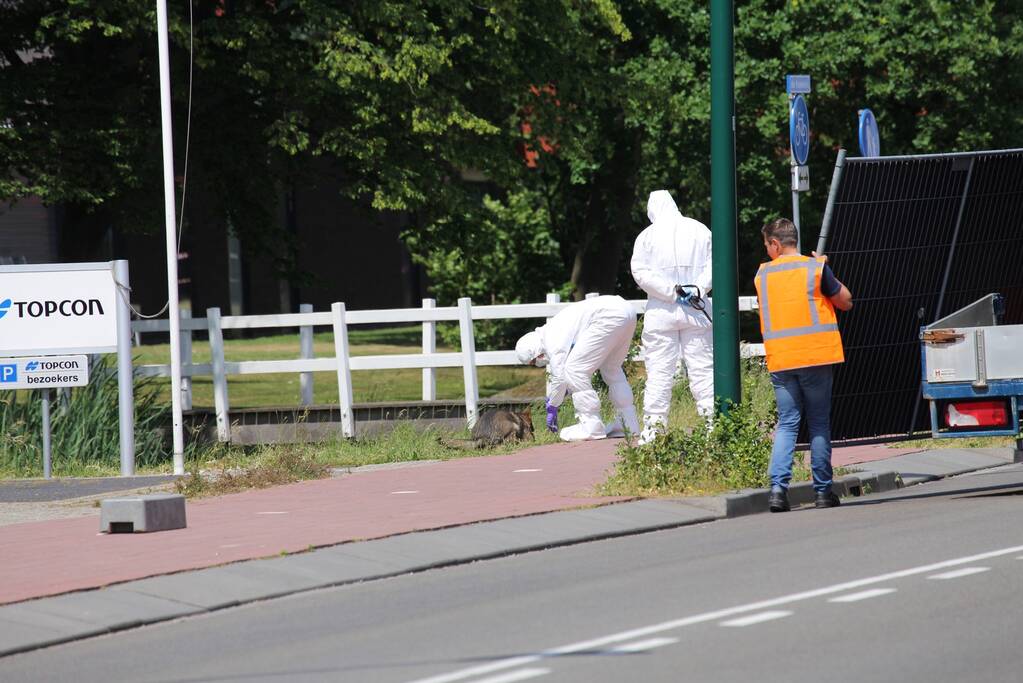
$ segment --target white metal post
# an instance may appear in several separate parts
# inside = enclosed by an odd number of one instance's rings
[[[341,419],[343,436],[347,438],[354,438],[354,405],[350,364],[349,362],[350,354],[346,317],[345,303],[337,302],[332,305],[333,332],[334,336]]]
[[[214,399],[218,440],[222,442],[230,442],[229,405],[223,336],[221,325],[220,308],[209,308],[206,313],[211,357],[211,368],[213,379]]]
[[[436,368],[422,368],[422,400],[427,401],[436,401]],[[436,321],[424,321],[422,327],[422,354],[432,354],[436,352]],[[423,298],[422,303],[422,309],[432,309],[436,307],[436,301],[431,298]]]
[[[167,8],[166,0],[157,0],[158,42],[160,77],[163,170],[164,179],[165,225],[169,309],[172,418],[174,475],[184,475],[183,448],[183,426],[181,392],[181,380],[180,331],[177,260],[176,219],[170,86]]]
[[[45,479],[51,479],[51,435],[50,412],[50,389],[41,389],[41,414],[42,426],[43,460],[43,475]]]
[[[458,299],[461,343],[461,349],[463,357],[463,369],[465,392],[466,418],[470,429],[475,425],[478,411],[478,387],[477,370],[475,356],[474,330],[471,307],[471,299],[466,297]]]
[[[181,356],[182,368],[187,365],[191,366],[193,361],[192,354],[192,332],[190,328],[182,330]],[[184,369],[181,380],[182,402],[182,410],[191,410],[193,406],[192,401],[192,377],[184,375]],[[181,309],[181,318],[184,320],[191,320],[191,309]]]
[[[800,212],[799,214],[800,203],[798,190],[793,190],[792,193],[793,221],[797,234],[797,250],[801,255]]]
[[[300,330],[300,359],[312,359],[314,355],[314,329],[312,325],[301,325]],[[300,377],[300,401],[302,406],[311,406],[314,400],[313,372],[301,372]],[[313,304],[300,304],[299,313],[313,313]]]
[[[118,386],[120,476],[133,476],[135,471],[134,412],[132,350],[132,331],[129,305],[125,296],[117,296],[116,304]],[[127,260],[114,260],[113,269],[116,287],[123,293],[130,292],[129,265]]]
[[[545,370],[545,376],[546,380],[545,389],[545,396],[549,396],[551,393],[551,388],[550,384],[551,380],[550,375],[550,369],[548,365]],[[546,296],[546,303],[551,304],[555,304],[560,303],[561,299],[560,295],[556,293],[548,293]],[[547,318],[545,322],[549,323],[553,316]]]

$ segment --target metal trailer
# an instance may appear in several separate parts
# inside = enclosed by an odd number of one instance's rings
[[[1023,440],[1020,436],[1020,410],[1023,406],[1023,325],[999,325],[1005,308],[1003,296],[992,293],[920,330],[922,371],[921,394],[929,402],[932,437],[947,438],[977,436],[1016,436],[1016,462],[1023,460]]]

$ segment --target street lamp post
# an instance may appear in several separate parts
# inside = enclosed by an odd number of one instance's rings
[[[738,321],[736,187],[735,180],[735,120],[734,95],[733,0],[711,0],[711,217],[712,239],[714,379],[715,394],[719,410],[727,411],[729,401],[738,404],[741,397]]]
[[[176,219],[170,89],[167,7],[166,0],[157,0],[157,8],[163,160],[168,296],[168,312],[170,332],[170,353],[173,447],[173,468],[176,475],[184,475],[183,450],[183,429],[181,383],[181,361],[180,352],[181,344],[177,263],[178,252],[176,236]]]

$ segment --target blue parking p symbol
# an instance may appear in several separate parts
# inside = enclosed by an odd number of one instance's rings
[[[17,364],[4,364],[0,366],[0,383],[9,383],[17,381]]]

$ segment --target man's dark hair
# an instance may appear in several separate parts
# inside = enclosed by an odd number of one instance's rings
[[[791,247],[797,246],[798,242],[798,236],[796,228],[792,222],[785,218],[779,218],[764,225],[761,231],[765,240],[776,239],[782,246]]]

